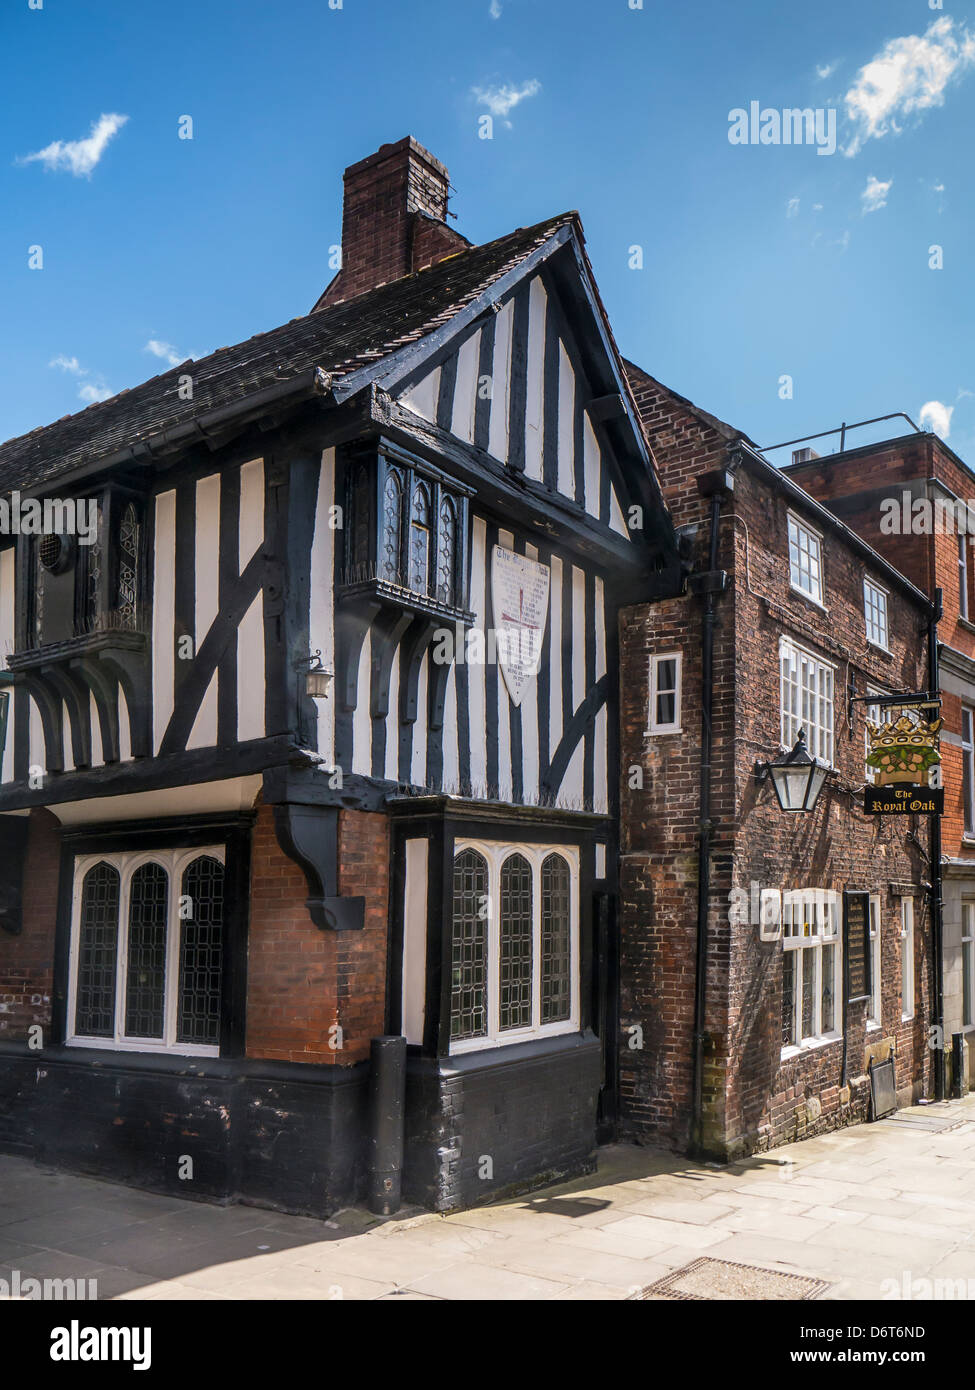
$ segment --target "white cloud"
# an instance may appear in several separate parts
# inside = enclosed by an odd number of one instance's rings
[[[866,140],[900,132],[903,118],[943,104],[947,85],[975,62],[975,38],[961,25],[956,32],[953,19],[945,15],[930,25],[924,35],[910,35],[890,40],[878,55],[861,68],[845,97],[846,113],[853,126],[853,133],[844,153],[849,156],[856,154]]]
[[[827,64],[817,65],[816,70],[817,77],[821,80],[825,80],[829,78],[836,69],[838,65],[835,61]]]
[[[186,360],[172,344],[161,340],[149,339],[143,350],[165,361],[171,366],[175,366]]]
[[[499,0],[491,0],[489,8],[489,13],[491,18],[496,20],[500,18],[502,11],[502,7]]]
[[[797,216],[800,208],[800,200],[797,196],[789,199],[786,205],[786,214],[787,218],[793,218]]]
[[[865,188],[861,194],[862,211],[864,215],[881,209],[887,205],[887,199],[893,180],[883,182],[870,175]]]
[[[49,367],[55,367],[74,375],[86,375],[85,369],[81,368],[77,357],[67,357],[62,354],[52,359],[49,364]]]
[[[536,95],[541,89],[541,83],[536,79],[530,79],[519,88],[509,84],[472,88],[472,96],[489,111],[491,115],[502,119],[510,129],[511,123],[507,118],[512,110],[521,102]]]
[[[945,405],[937,400],[925,402],[919,413],[919,422],[923,428],[927,424],[930,430],[946,440],[949,438],[951,418],[955,407]]]
[[[49,361],[49,367],[58,369],[81,379],[77,392],[78,398],[88,404],[107,399],[114,394],[105,384],[98,373],[93,374],[90,370],[81,365],[77,357],[60,354]]]
[[[90,383],[84,383],[79,387],[78,398],[88,404],[100,402],[108,399],[114,394],[107,386]]]
[[[115,114],[104,114],[92,125],[90,135],[78,141],[55,141],[40,151],[21,158],[18,163],[42,162],[49,171],[67,170],[76,177],[89,177],[99,162],[109,142],[127,121],[128,116]]]

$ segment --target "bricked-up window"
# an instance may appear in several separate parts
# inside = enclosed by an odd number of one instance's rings
[[[901,913],[901,1002],[902,1020],[912,1019],[915,1011],[915,959],[914,936],[914,897],[904,896],[900,899]]]
[[[971,708],[963,706],[962,711],[963,802],[965,834],[975,834],[975,738],[973,738],[973,728],[975,717]]]
[[[962,901],[962,927],[961,950],[962,976],[962,1020],[965,1027],[975,1026],[975,901]]]
[[[655,734],[681,732],[681,653],[670,652],[651,656],[650,668],[649,732]]]
[[[574,846],[518,845],[497,841],[458,841],[455,847],[452,931],[451,1053],[464,1052],[579,1030],[579,850]]]
[[[869,933],[871,957],[871,991],[866,1022],[868,1030],[882,1027],[882,993],[881,982],[882,962],[881,901],[879,894],[871,894],[869,900]]]
[[[807,749],[813,755],[831,764],[834,756],[834,666],[784,636],[780,641],[781,745],[790,750],[795,743],[800,729],[805,731]]]
[[[820,605],[824,603],[822,563],[822,540],[820,534],[789,513],[788,527],[790,574],[791,586]]]
[[[221,846],[202,849],[175,848],[137,853],[80,856],[76,859],[66,1039],[69,1045],[99,1046],[136,1051],[166,1051],[213,1056],[218,1054],[222,963],[225,851]]]
[[[888,617],[888,594],[885,590],[868,578],[864,578],[864,605],[866,629],[866,635],[869,642],[885,650],[889,648]]]
[[[813,888],[786,892],[783,896],[783,933],[782,1047],[787,1050],[808,1047],[840,1037],[841,959],[839,893]]]

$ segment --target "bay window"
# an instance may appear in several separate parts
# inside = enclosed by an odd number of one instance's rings
[[[564,845],[516,845],[487,841],[457,841],[454,859],[451,940],[450,1052],[458,1053],[525,1041],[532,1038],[579,1030],[579,851]]]

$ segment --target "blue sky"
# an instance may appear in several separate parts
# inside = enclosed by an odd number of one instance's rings
[[[0,437],[7,438],[82,408],[86,399],[137,384],[177,360],[235,342],[306,312],[329,279],[328,247],[340,239],[342,168],[410,132],[450,167],[458,229],[478,243],[571,207],[580,210],[598,280],[622,351],[664,381],[766,445],[850,421],[935,403],[925,420],[975,465],[972,232],[975,209],[975,2],[931,10],[928,0],[822,0],[815,8],[769,0],[695,5],[629,0],[344,0],[337,10],[321,0],[45,0],[5,1],[0,19],[0,79],[5,98],[0,147]],[[763,109],[835,108],[839,148],[825,157],[812,145],[731,145],[728,114],[757,100]],[[478,138],[478,116],[494,110],[494,139]],[[929,269],[929,246],[943,246],[943,270]],[[193,140],[177,139],[181,116],[193,117]],[[28,269],[30,246],[43,247],[43,269]],[[642,247],[643,270],[630,268],[630,247]]]

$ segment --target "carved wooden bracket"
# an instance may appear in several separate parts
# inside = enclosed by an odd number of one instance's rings
[[[339,809],[335,807],[284,803],[274,805],[275,830],[279,844],[286,854],[302,868],[311,895],[305,901],[312,919],[318,929],[335,931],[360,930],[364,927],[365,897],[341,897],[338,892],[338,826]]]

